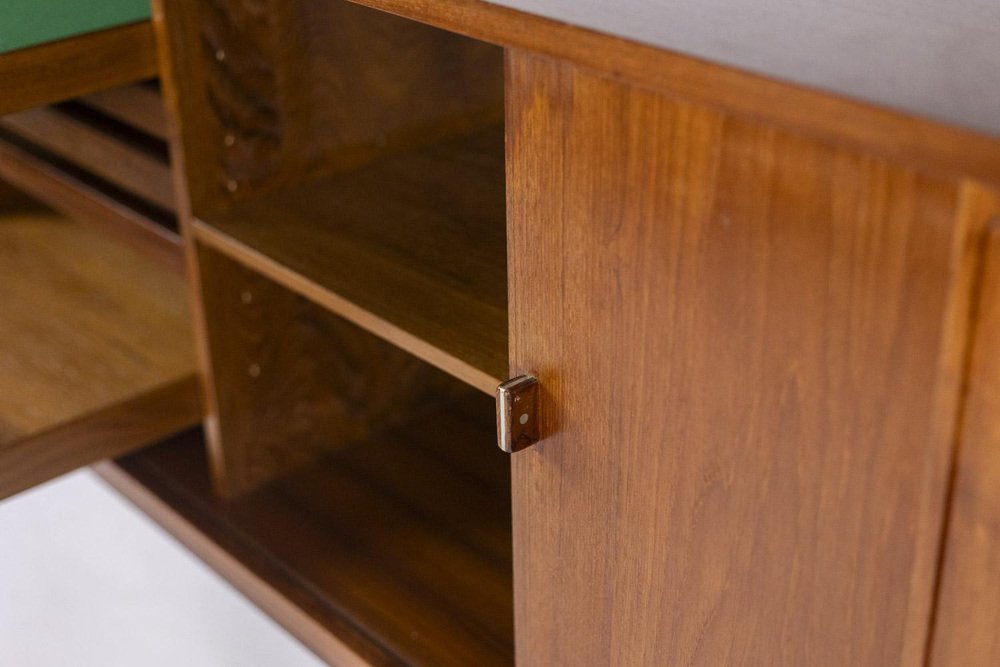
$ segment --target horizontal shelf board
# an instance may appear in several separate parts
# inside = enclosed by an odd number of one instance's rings
[[[76,423],[85,429],[88,415],[105,412],[136,397],[192,378],[196,373],[188,321],[186,291],[182,276],[97,233],[94,229],[66,219],[25,198],[15,195],[0,200],[0,338],[5,342],[0,349],[0,466],[8,449],[62,425]],[[198,421],[196,414],[174,428]],[[188,415],[189,402],[177,408]],[[168,392],[171,401],[181,394]]]
[[[491,395],[507,374],[506,255],[503,129],[495,127],[385,158],[372,164],[275,194],[253,198],[195,222],[195,233],[203,242]]]
[[[457,403],[437,407],[408,425],[363,442],[355,443],[235,501],[223,502],[211,493],[201,434],[192,434],[120,459],[105,476],[190,546],[321,656],[343,655],[345,645],[369,664],[478,665],[509,665],[513,663],[513,626],[509,460],[494,446],[490,399],[473,393]],[[122,487],[122,476],[159,499],[159,509],[151,510],[135,490]],[[206,553],[207,543],[226,554]]]

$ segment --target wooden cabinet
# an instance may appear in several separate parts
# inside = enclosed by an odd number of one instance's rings
[[[164,191],[150,150],[107,165],[112,147],[69,153],[111,169],[104,177],[160,208],[177,207],[194,310],[194,335],[205,392],[205,431],[192,430],[98,467],[102,474],[325,659],[335,664],[517,665],[989,665],[996,661],[1000,538],[992,460],[1000,443],[998,421],[1000,138],[989,134],[685,56],[474,0],[175,1],[154,8],[177,191]],[[539,378],[538,444],[509,456],[496,449],[493,395],[498,383],[521,374]],[[82,110],[65,106],[0,122],[24,141],[80,136]],[[137,105],[103,95],[78,102],[112,116]]]

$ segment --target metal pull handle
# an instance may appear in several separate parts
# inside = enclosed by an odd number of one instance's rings
[[[539,381],[531,375],[522,375],[501,383],[497,389],[497,411],[498,445],[503,452],[512,453],[528,448],[539,441],[538,398]]]

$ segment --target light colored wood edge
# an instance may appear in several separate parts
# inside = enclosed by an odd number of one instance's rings
[[[483,392],[491,396],[495,394],[497,385],[506,378],[496,378],[397,326],[375,315],[366,309],[292,270],[273,259],[233,238],[202,221],[195,219],[192,227],[197,240],[345,319]]]
[[[348,0],[356,3],[509,48],[521,49],[571,62],[596,73],[688,101],[721,108],[727,111],[780,124],[786,128],[831,140],[846,142],[897,161],[917,166],[925,171],[968,176],[1000,184],[1000,137],[995,137],[799,85],[783,82],[721,65],[478,0]]]
[[[158,74],[153,30],[149,20],[69,38],[4,54],[0,58],[0,79],[3,83],[3,94],[0,98],[0,115],[62,101],[93,92],[150,78]]]
[[[955,461],[955,447],[958,442],[966,387],[965,382],[974,324],[976,289],[981,263],[980,242],[985,226],[1000,204],[996,192],[974,181],[965,181],[960,184],[950,251],[951,280],[942,316],[941,346],[938,352],[934,399],[933,440],[950,444],[949,448],[935,455],[922,469],[931,471],[953,468]],[[917,664],[925,659],[936,610],[936,584],[941,561],[951,490],[945,485],[941,495],[926,493],[922,494],[923,507],[919,515],[923,523],[916,535],[926,536],[926,548],[917,548],[915,562],[911,570],[911,589],[927,596],[912,607],[907,619],[908,625],[903,651],[903,664]],[[935,583],[927,587],[928,580]]]
[[[189,522],[167,503],[112,461],[103,461],[93,466],[94,470],[108,483],[208,565],[318,656],[330,664],[348,666],[369,664],[298,606]]]
[[[0,474],[0,500],[61,475],[99,460],[123,455],[199,423],[202,416],[197,378],[192,374],[167,383],[134,397],[64,423],[0,448],[0,460],[4,461]]]
[[[70,218],[88,224],[125,243],[174,273],[183,273],[183,259],[180,236],[105,194],[76,179],[52,164],[0,138],[0,178]]]
[[[958,410],[959,415],[955,430],[954,452],[949,477],[946,514],[943,524],[934,594],[934,602],[925,651],[925,665],[958,665],[945,647],[950,643],[952,651],[960,643],[948,640],[951,631],[968,623],[968,619],[962,618],[955,602],[962,597],[962,585],[975,587],[975,578],[983,573],[956,568],[954,560],[969,557],[975,538],[962,532],[962,522],[970,519],[962,513],[969,512],[970,503],[962,500],[959,486],[964,480],[962,470],[970,465],[983,450],[976,451],[980,443],[969,442],[968,425],[981,416],[984,408],[989,406],[989,394],[992,384],[1000,385],[1000,378],[994,379],[982,365],[987,358],[994,343],[983,331],[995,311],[990,300],[992,280],[1000,277],[1000,193],[993,193],[992,217],[978,238],[982,242],[970,248],[978,254],[976,281],[970,290],[974,303],[969,315],[968,347],[963,370],[963,393]]]
[[[187,177],[186,157],[180,132],[181,102],[178,92],[181,86],[175,75],[170,49],[170,31],[181,32],[179,27],[170,28],[163,7],[166,0],[151,0],[153,30],[156,36],[157,57],[166,121],[176,208],[181,235],[189,297],[193,342],[199,368],[204,412],[203,423],[212,482],[217,493],[226,497],[225,478],[225,452],[221,442],[214,376],[209,348],[202,293],[201,278],[195,242],[191,226],[192,217],[190,188]]]

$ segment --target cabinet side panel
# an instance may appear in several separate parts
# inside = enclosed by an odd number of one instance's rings
[[[960,216],[959,186],[853,151],[607,80],[556,61],[512,51],[508,61],[508,241],[512,372],[541,378],[543,442],[513,458],[516,630],[519,665],[916,664],[923,660],[954,429],[970,280],[967,246],[974,225]]]
[[[975,320],[969,377],[948,533],[942,570],[941,589],[937,612],[931,664],[935,667],[983,667],[1000,664],[1000,499],[1000,223],[992,224],[984,249],[984,265]],[[995,211],[1000,211],[1000,199],[994,199]]]

